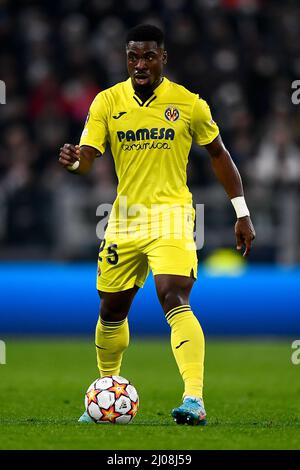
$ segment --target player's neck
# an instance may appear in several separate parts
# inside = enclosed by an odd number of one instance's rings
[[[143,102],[145,102],[153,95],[154,91],[161,83],[163,79],[163,77],[159,77],[159,79],[154,82],[151,86],[147,87],[134,87],[135,93]]]

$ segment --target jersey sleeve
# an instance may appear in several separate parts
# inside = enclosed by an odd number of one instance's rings
[[[211,114],[210,108],[206,101],[202,99],[197,95],[193,108],[191,118],[191,133],[193,138],[197,144],[202,145],[206,145],[210,143],[217,137],[219,133],[219,129],[217,125],[214,121]]]
[[[95,98],[92,103],[90,107],[81,137],[79,145],[81,146],[84,145],[90,146],[96,148],[102,154],[104,153],[106,145],[108,133],[107,126],[107,119],[108,111],[107,104],[101,92]]]

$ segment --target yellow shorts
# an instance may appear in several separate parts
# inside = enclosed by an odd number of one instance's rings
[[[143,287],[150,270],[150,268],[154,276],[160,274],[171,274],[197,278],[197,260],[196,247],[193,239],[190,239],[171,237],[167,239],[163,238],[146,238],[146,239],[126,237],[114,237],[107,234],[100,244],[98,264],[97,289],[106,292],[115,292],[127,290],[135,286]]]

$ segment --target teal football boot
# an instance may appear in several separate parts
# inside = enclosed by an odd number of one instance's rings
[[[206,425],[206,414],[204,406],[202,399],[192,398],[186,397],[184,400],[182,405],[172,410],[171,414],[177,424],[198,425]]]

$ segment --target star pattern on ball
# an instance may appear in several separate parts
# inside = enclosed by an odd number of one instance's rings
[[[126,390],[126,386],[129,384],[122,384],[115,381],[113,381],[113,386],[108,389],[108,391],[114,392],[116,399],[118,399],[121,395],[128,396],[129,396]]]
[[[116,412],[114,408],[114,405],[113,405],[107,410],[101,408],[101,411],[103,415],[101,418],[101,421],[108,421],[114,423],[117,417],[121,416],[121,413]]]
[[[97,396],[100,392],[100,390],[97,390],[93,389],[88,392],[87,391],[88,404],[89,406],[91,402],[92,404],[92,402],[97,404]]]
[[[132,417],[134,417],[138,410],[138,400],[135,402],[132,401],[131,407],[132,405],[132,407],[130,411],[128,411],[128,414],[132,415]]]

